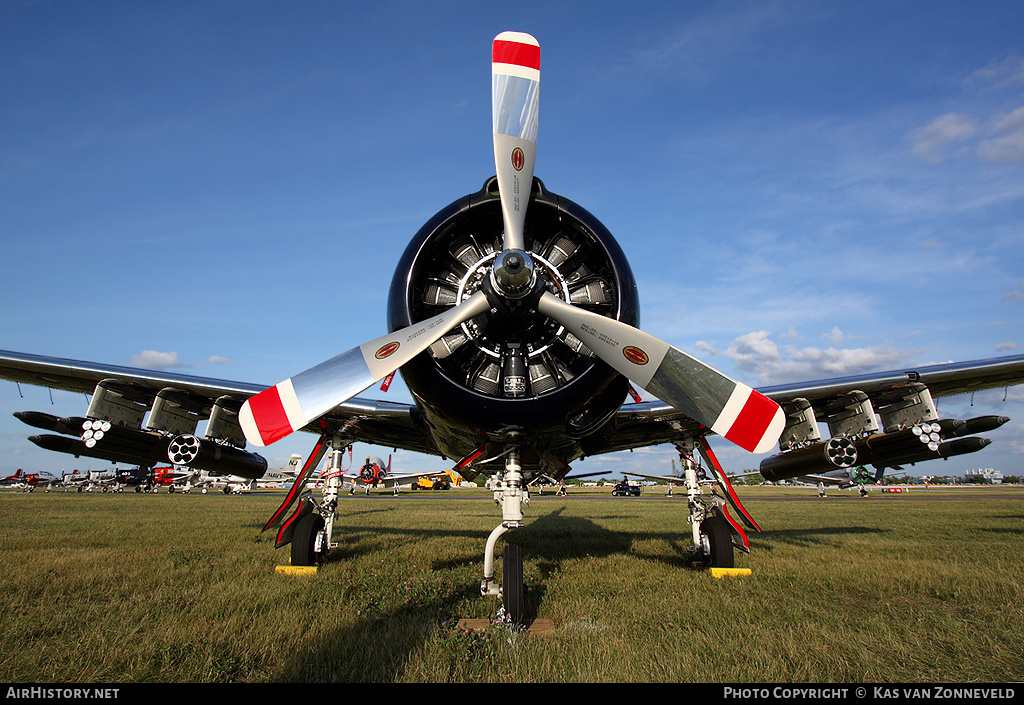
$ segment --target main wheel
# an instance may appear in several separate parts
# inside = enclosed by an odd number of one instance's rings
[[[703,563],[705,567],[717,567],[730,568],[734,567],[734,553],[730,530],[725,520],[718,516],[712,516],[701,522],[700,530],[704,547]]]
[[[318,533],[325,527],[324,519],[320,515],[311,513],[300,519],[294,531],[291,546],[291,566],[312,566],[317,564],[322,556],[315,551],[315,544]]]
[[[507,544],[504,549],[503,558],[502,583],[502,596],[505,613],[513,624],[520,625],[524,623],[525,607],[525,588],[523,578],[523,562],[521,545]]]

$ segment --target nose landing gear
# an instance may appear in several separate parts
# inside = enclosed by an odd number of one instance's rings
[[[494,578],[494,557],[496,544],[499,538],[512,529],[522,527],[524,518],[523,509],[530,501],[528,488],[523,480],[519,447],[513,447],[507,452],[504,475],[493,484],[495,502],[502,508],[502,522],[489,535],[485,550],[484,565],[484,575],[480,588],[481,596],[501,596],[503,603],[501,614],[502,621],[517,627],[525,625],[525,586],[523,580],[523,563],[521,546],[507,543],[503,553],[502,576],[500,587]]]

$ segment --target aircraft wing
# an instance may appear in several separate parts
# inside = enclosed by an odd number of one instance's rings
[[[151,409],[161,393],[173,395],[176,403],[187,408],[200,420],[208,419],[213,408],[218,402],[235,414],[245,400],[266,389],[268,385],[229,381],[163,371],[142,369],[6,351],[0,351],[0,379],[92,395],[102,383],[116,395],[130,399],[138,408]],[[325,428],[316,423],[304,429],[318,434],[325,430],[329,434],[340,432],[355,441],[435,455],[440,454],[413,405],[363,399],[354,397],[332,410],[324,419]]]
[[[833,477],[828,475],[818,474],[798,476],[792,481],[801,481],[810,484],[815,484],[820,483],[841,488],[850,487],[859,484],[848,478],[842,477]]]
[[[901,402],[909,396],[926,389],[934,399],[1024,383],[1024,354],[999,358],[924,366],[915,368],[758,388],[759,392],[779,404],[789,413],[793,405],[807,401],[819,422],[841,412],[864,394],[876,411]],[[622,405],[615,418],[614,430],[595,440],[585,450],[590,455],[670,442],[700,429],[700,424],[660,400]]]
[[[639,477],[659,482],[664,482],[668,484],[685,485],[686,481],[684,477],[680,477],[671,475],[658,475],[633,472],[624,472],[621,474]]]

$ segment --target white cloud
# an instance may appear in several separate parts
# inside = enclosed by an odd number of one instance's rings
[[[699,339],[695,344],[696,348],[711,355],[717,355],[719,351],[714,348],[711,344]]]
[[[852,375],[897,367],[911,354],[883,346],[850,349],[785,346],[781,348],[770,338],[770,333],[766,331],[755,331],[736,338],[729,346],[725,353],[739,369],[755,374],[760,384],[766,385]]]
[[[844,341],[845,336],[838,326],[835,326],[830,333],[822,335],[830,345],[837,345]]]
[[[1024,290],[1019,289],[1009,292],[1003,296],[1002,301],[1007,302],[1024,300]],[[1022,284],[1022,289],[1024,289],[1024,284]]]
[[[953,113],[949,113],[937,118],[927,125],[912,132],[910,136],[913,143],[912,151],[922,160],[929,163],[940,163],[946,159],[946,147],[951,144],[966,141],[973,137],[978,130],[969,116]]]
[[[986,162],[1007,164],[1024,162],[1024,107],[1020,107],[1010,113],[997,116],[993,121],[992,131],[999,136],[981,142],[978,147],[978,154],[981,159]]]
[[[185,363],[180,360],[178,352],[161,352],[153,350],[146,350],[141,353],[131,356],[131,362],[133,366],[149,369],[192,368],[202,367],[202,365]],[[218,365],[231,363],[231,359],[220,356],[214,355],[207,358],[204,364],[209,365]]]
[[[160,352],[152,350],[146,350],[141,353],[132,356],[132,363],[134,366],[148,369],[161,369],[181,367],[186,367],[183,363],[179,362],[177,352]]]
[[[966,84],[976,86],[988,86],[1005,87],[1024,83],[1024,57],[1018,56],[1011,56],[1001,61],[990,64],[975,72],[967,79]]]

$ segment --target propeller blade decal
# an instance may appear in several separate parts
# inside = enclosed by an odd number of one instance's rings
[[[524,222],[534,174],[539,117],[540,46],[531,35],[515,32],[503,32],[496,37],[492,46],[492,104],[494,151],[505,232],[504,249],[525,249]]]
[[[489,306],[484,292],[478,292],[459,305],[431,318],[364,344],[269,388],[247,400],[241,408],[238,418],[247,441],[258,446],[268,445],[316,420],[332,409],[386,376],[422,352],[457,325],[488,310]]]
[[[631,326],[569,304],[546,291],[538,303],[538,311],[561,323],[616,371],[726,439],[749,451],[757,453],[767,452],[777,441],[785,425],[785,414],[775,402],[665,342]]]

